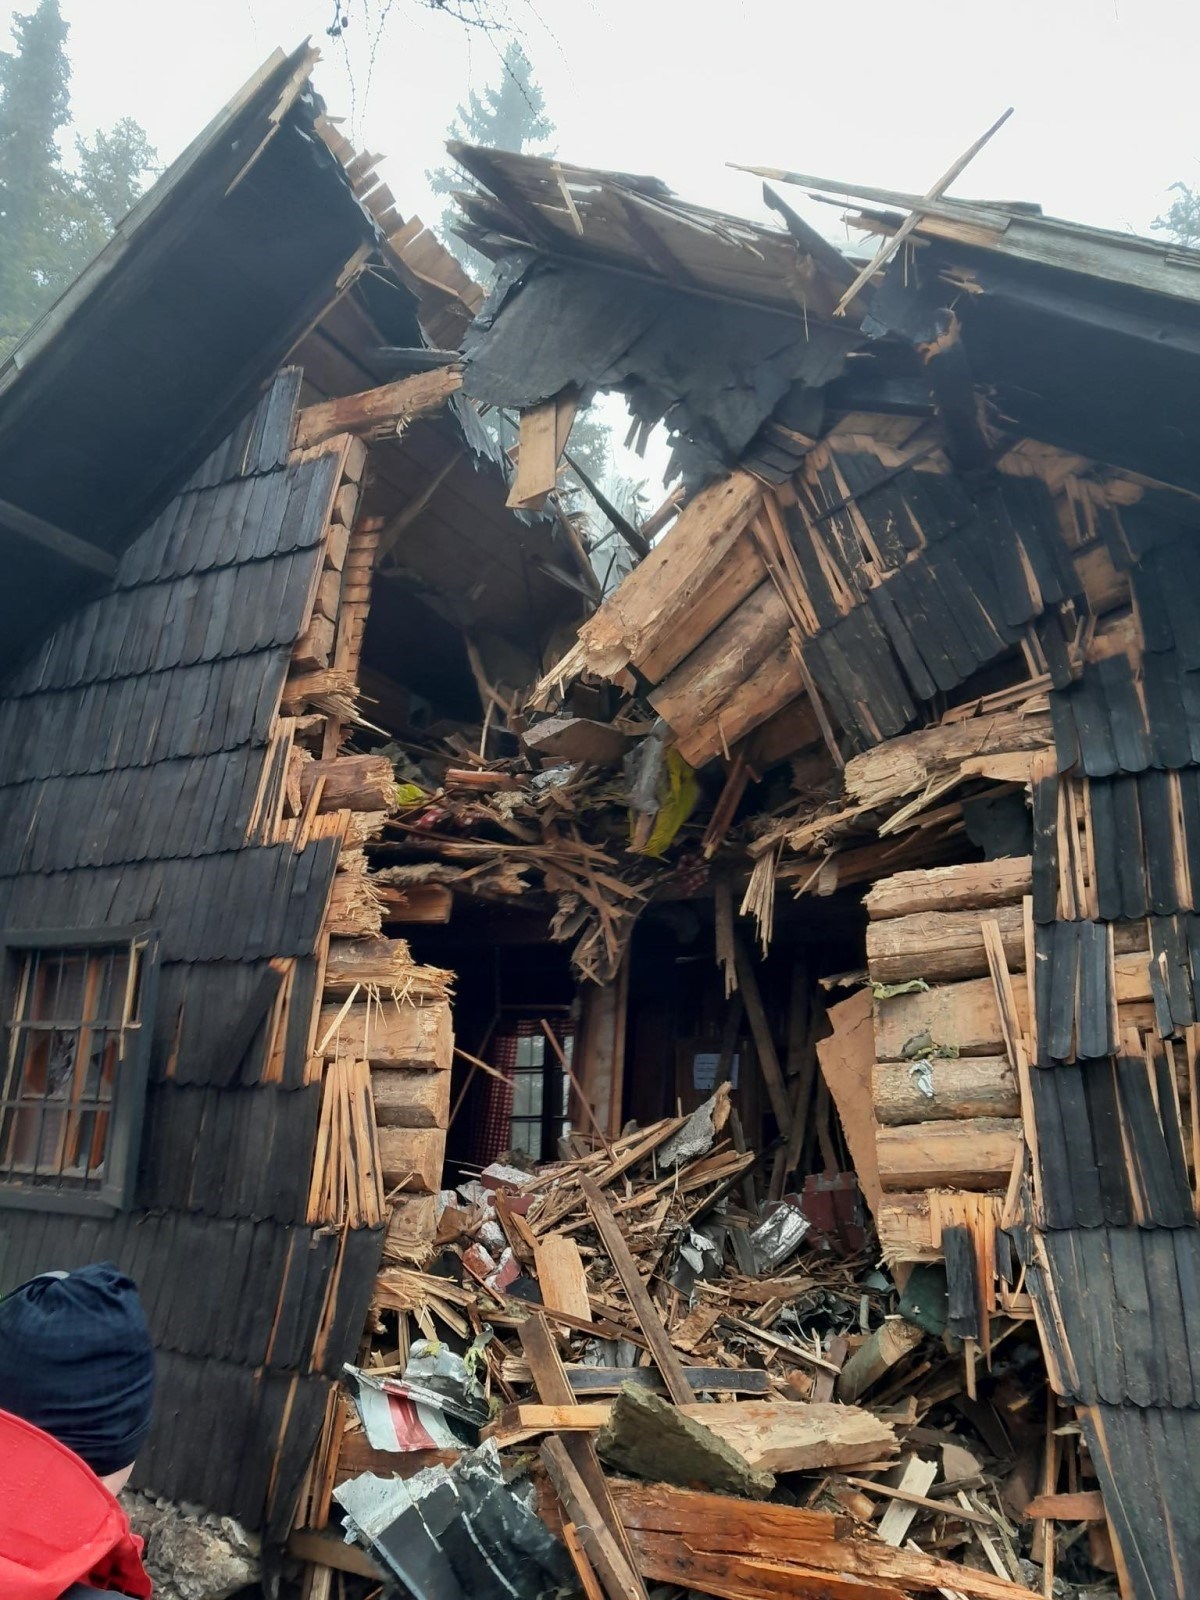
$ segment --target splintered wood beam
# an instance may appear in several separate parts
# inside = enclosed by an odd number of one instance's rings
[[[849,1518],[656,1483],[615,1480],[611,1484],[612,1498],[633,1541],[642,1573],[652,1579],[732,1600],[777,1600],[782,1597],[822,1596],[826,1600],[892,1600],[916,1592],[966,1595],[973,1600],[1030,1600],[1030,1591],[1021,1585],[972,1568],[852,1534]],[[948,1514],[957,1510],[937,1502]]]
[[[679,1405],[688,1405],[692,1399],[692,1392],[684,1374],[683,1366],[652,1301],[636,1264],[607,1200],[591,1178],[581,1176],[580,1185],[603,1245],[616,1271],[672,1399]]]
[[[543,1445],[539,1454],[569,1519],[579,1533],[581,1543],[602,1582],[610,1600],[640,1600],[646,1594],[640,1576],[604,1517],[602,1506],[598,1505],[561,1439],[552,1436]]]
[[[626,1592],[640,1600],[649,1600],[638,1573],[631,1543],[612,1502],[607,1482],[590,1435],[568,1435],[559,1442],[577,1480],[582,1484],[598,1516],[587,1526],[605,1531],[617,1545],[614,1551],[605,1538],[602,1561],[607,1570],[601,1573],[610,1596]],[[540,1400],[548,1405],[573,1405],[574,1394],[543,1311],[534,1309],[520,1329],[521,1344]]]
[[[299,413],[294,444],[296,450],[308,449],[340,434],[348,433],[369,438],[379,438],[396,433],[411,421],[438,412],[462,384],[462,366],[454,365],[417,373],[393,383],[308,406]]]
[[[111,553],[5,500],[0,499],[0,526],[77,566],[93,571],[107,578],[116,572],[117,560]]]
[[[918,225],[921,219],[921,211],[913,211],[890,238],[885,241],[876,254],[844,292],[834,314],[842,314],[858,292],[870,282],[876,272],[894,256],[904,241]],[[954,161],[923,197],[925,202],[938,200],[1013,113],[1013,108],[1009,107],[984,134]]]

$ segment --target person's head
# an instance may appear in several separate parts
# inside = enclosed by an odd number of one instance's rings
[[[154,1355],[146,1320],[134,1282],[109,1262],[66,1273],[49,1273],[34,1278],[0,1300],[0,1408],[33,1424],[79,1455],[114,1494],[123,1487],[151,1424],[154,1383]]]

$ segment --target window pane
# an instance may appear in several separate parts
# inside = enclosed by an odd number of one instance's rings
[[[96,975],[93,981],[97,991],[95,1004],[90,1017],[85,1020],[119,1027],[123,1020],[128,987],[129,969],[129,955],[127,951],[110,950],[95,958]]]
[[[518,1072],[513,1078],[513,1089],[512,1112],[515,1117],[526,1117],[531,1115],[531,1078],[528,1073]]]
[[[514,1121],[511,1126],[510,1145],[512,1150],[521,1152],[536,1160],[541,1158],[541,1121]]]

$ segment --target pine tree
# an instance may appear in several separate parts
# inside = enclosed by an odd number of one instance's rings
[[[465,104],[461,102],[446,136],[451,139],[514,153],[546,154],[556,128],[546,113],[544,94],[533,75],[533,67],[519,42],[513,39],[505,49],[498,82],[485,88],[481,96],[472,89]],[[440,232],[446,245],[471,275],[485,285],[492,273],[492,264],[463,241],[454,228],[458,213],[452,201],[443,208]],[[452,166],[443,166],[425,174],[434,195],[449,196],[462,187],[462,175]]]
[[[1186,247],[1195,248],[1200,246],[1200,192],[1180,181],[1169,186],[1175,197],[1165,214],[1155,219],[1154,228],[1168,232],[1177,243]]]
[[[76,140],[77,173],[63,167],[59,139],[70,120],[69,86],[70,68],[66,53],[67,28],[57,0],[41,0],[35,13],[13,16],[14,51],[0,53],[0,352],[2,356],[93,257],[140,193],[142,178],[156,157],[141,128],[128,118],[90,140]]]

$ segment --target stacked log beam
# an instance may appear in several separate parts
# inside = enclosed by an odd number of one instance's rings
[[[883,1194],[876,1219],[884,1251],[894,1260],[930,1259],[940,1253],[925,1190],[953,1190],[1003,1194],[1021,1141],[1020,1100],[1015,1073],[1005,1054],[1000,1015],[988,969],[981,922],[985,916],[998,924],[1009,969],[1020,975],[1026,968],[1026,933],[1023,903],[1031,888],[1031,860],[1027,857],[899,873],[874,885],[866,896],[868,972],[875,986],[873,1095],[880,1182]],[[879,988],[919,981],[929,987],[883,998]],[[1023,980],[1014,989],[1023,1024],[1027,1021],[1028,991]]]
[[[882,1202],[876,1219],[885,1253],[895,1260],[931,1259],[939,1249],[926,1191],[949,1189],[1001,1195],[1008,1185],[1021,1134],[1021,1102],[984,946],[983,921],[996,923],[1013,984],[1018,1027],[1029,1036],[1031,989],[1027,967],[1033,931],[1027,903],[1031,888],[1031,861],[1026,857],[905,872],[877,882],[866,895],[868,972],[875,985],[873,1099]],[[1117,940],[1114,974],[1119,1017],[1123,1026],[1153,1025],[1147,932],[1144,924],[1127,924]],[[920,980],[926,987],[882,997],[878,986],[902,986]]]

